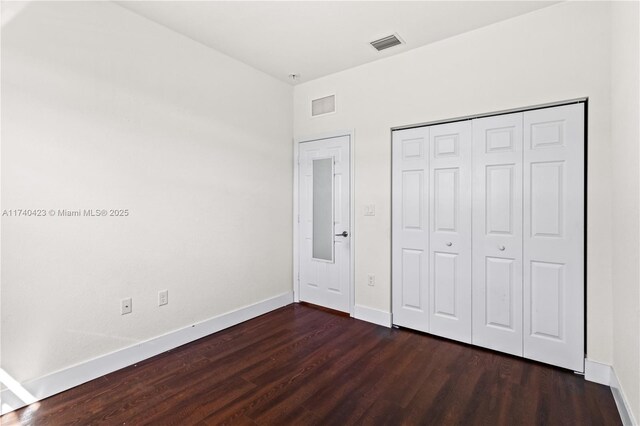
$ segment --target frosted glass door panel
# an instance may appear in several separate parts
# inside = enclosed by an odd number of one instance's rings
[[[313,244],[313,258],[319,260],[333,262],[334,258],[334,233],[333,226],[334,222],[333,213],[333,190],[334,186],[333,165],[333,158],[325,158],[313,160],[313,234],[312,238]]]

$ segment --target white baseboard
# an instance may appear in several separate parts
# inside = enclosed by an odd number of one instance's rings
[[[612,369],[611,380],[611,384],[610,384],[613,396],[621,418],[622,422],[624,426],[639,426],[634,416],[628,403],[628,400],[621,386],[617,376],[614,369]]]
[[[611,382],[612,368],[610,365],[602,363],[587,359],[585,359],[585,369],[584,376],[586,380],[597,383],[609,386]]]
[[[357,319],[369,322],[386,327],[391,327],[391,313],[384,311],[359,305],[354,305],[354,317]]]
[[[621,420],[624,426],[638,426],[629,405],[625,394],[621,386],[615,371],[612,366],[587,359],[585,359],[585,379],[597,383],[610,386]]]
[[[64,369],[33,380],[22,386],[38,401],[92,380],[180,346],[251,319],[292,303],[293,299],[293,292],[288,292],[226,313],[166,334]],[[1,415],[27,405],[14,395],[8,388],[0,392],[0,398],[2,402]]]

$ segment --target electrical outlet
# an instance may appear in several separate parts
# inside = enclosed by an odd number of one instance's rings
[[[132,312],[132,298],[129,297],[121,300],[121,315],[123,315],[128,314]]]
[[[163,290],[158,293],[158,306],[168,305],[168,290]]]
[[[375,274],[368,274],[368,285],[370,286],[374,286],[375,284]]]

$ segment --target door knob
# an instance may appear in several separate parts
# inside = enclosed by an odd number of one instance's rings
[[[348,232],[347,231],[343,231],[343,232],[339,234],[335,234],[335,236],[339,236],[346,237],[348,236]]]
[[[504,251],[505,250],[505,246],[504,245],[500,245],[499,247],[498,245],[498,249],[501,251]]]
[[[452,246],[452,242],[447,242],[446,245],[447,246],[449,247]]]

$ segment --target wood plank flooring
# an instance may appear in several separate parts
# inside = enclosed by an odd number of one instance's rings
[[[91,425],[95,424],[160,425],[215,425],[219,424],[276,425],[313,425],[382,424],[401,425],[621,425],[610,388],[587,381],[571,372],[411,331],[386,328],[296,303],[82,385],[0,418],[2,425]]]

